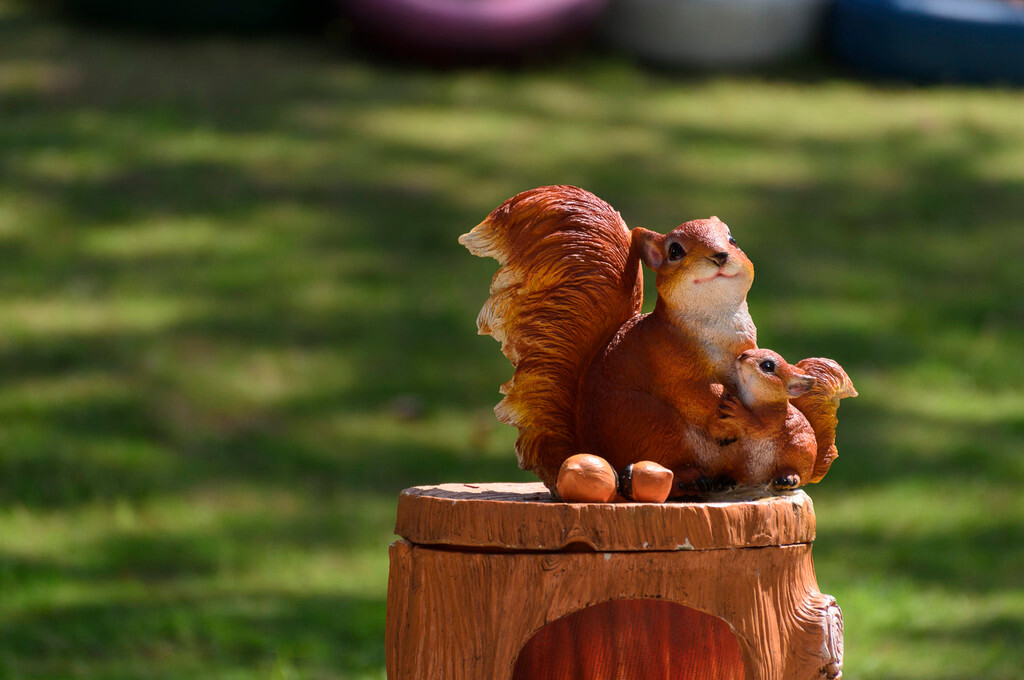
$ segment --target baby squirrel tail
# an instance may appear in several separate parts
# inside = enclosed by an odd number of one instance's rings
[[[638,255],[630,253],[631,234],[618,212],[595,195],[573,186],[546,186],[523,192],[505,201],[482,222],[458,240],[475,255],[495,258],[501,266],[492,280],[489,297],[478,315],[478,333],[491,335],[501,343],[503,352],[515,367],[513,378],[500,388],[505,397],[494,409],[499,420],[519,428],[516,451],[521,469],[533,470],[549,488],[554,488],[556,472],[564,459],[581,452],[576,426],[579,384],[588,364],[626,321],[639,313],[642,300],[642,279]]]
[[[815,379],[815,384],[808,392],[791,400],[794,406],[805,415],[815,434],[818,447],[814,469],[810,481],[817,482],[825,476],[834,460],[839,456],[835,442],[835,430],[838,423],[837,413],[840,399],[859,396],[851,380],[842,367],[834,360],[823,358],[809,358],[796,363],[797,368]]]

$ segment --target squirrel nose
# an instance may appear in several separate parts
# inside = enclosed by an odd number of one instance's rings
[[[717,252],[709,257],[716,262],[719,266],[723,266],[727,262],[728,258],[728,253],[724,252]]]

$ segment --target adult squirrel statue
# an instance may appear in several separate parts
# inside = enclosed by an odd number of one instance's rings
[[[559,470],[568,458],[584,453],[602,457],[617,471],[640,461],[650,461],[674,473],[674,496],[711,490],[723,460],[722,445],[709,431],[725,391],[737,393],[735,358],[756,347],[756,329],[747,310],[746,295],[753,282],[753,266],[722,221],[715,217],[687,222],[664,235],[641,228],[629,229],[615,209],[591,193],[573,186],[548,186],[526,191],[507,200],[459,241],[475,255],[495,258],[500,265],[477,321],[480,334],[492,334],[516,369],[512,378],[500,388],[505,397],[494,409],[500,421],[519,428],[516,452],[521,468],[533,471],[556,496]],[[641,262],[656,272],[657,302],[652,313],[641,314],[643,283]]]

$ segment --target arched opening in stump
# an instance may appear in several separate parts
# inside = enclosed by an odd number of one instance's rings
[[[521,650],[514,669],[513,680],[698,680],[742,680],[745,676],[740,647],[728,624],[714,616],[673,602],[647,599],[630,599],[604,602],[567,615],[547,625],[535,634]]]

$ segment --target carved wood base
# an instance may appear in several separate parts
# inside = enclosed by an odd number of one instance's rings
[[[681,550],[647,550],[633,528],[618,536],[613,529],[589,535],[616,547],[582,552],[550,552],[538,547],[529,524],[521,524],[521,546],[489,547],[457,547],[458,539],[445,546],[417,545],[402,539],[392,545],[386,632],[388,678],[392,680],[480,680],[547,679],[744,678],[752,680],[840,679],[842,663],[842,616],[833,598],[818,591],[809,542],[759,547],[728,548]],[[687,504],[701,510],[676,526],[675,544],[690,544],[688,536],[747,536],[762,544],[764,532],[751,531],[780,510],[777,501],[756,503]],[[807,497],[799,492],[789,502],[803,518],[787,527],[813,534],[813,510]],[[519,502],[482,500],[495,512],[517,515]],[[636,630],[663,631],[669,619],[676,628],[656,639],[636,639]],[[555,516],[575,506],[547,502]],[[662,507],[679,522],[681,507],[668,505]],[[640,542],[635,549],[620,544],[624,537]],[[564,618],[597,605],[590,615]],[[737,645],[741,664],[728,661]],[[552,527],[534,527],[538,533],[549,535]],[[443,509],[459,502],[446,497]],[[670,602],[691,610],[665,608]],[[757,507],[763,507],[766,516],[758,519]],[[727,639],[730,627],[736,644]],[[430,524],[421,515],[416,522]]]

